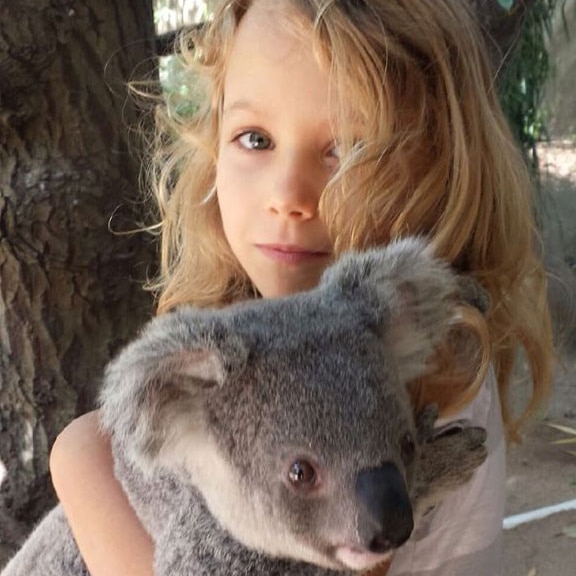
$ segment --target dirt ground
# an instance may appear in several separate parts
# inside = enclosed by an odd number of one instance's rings
[[[548,423],[564,424],[576,429],[576,353],[572,358],[564,360],[565,368],[557,368],[554,393],[546,417],[532,425],[521,445],[510,447],[508,451],[507,496],[506,516],[509,516],[576,499],[576,455],[569,454],[559,446],[553,445],[554,441],[568,436],[549,427]],[[502,576],[576,576],[576,510],[552,515],[544,519],[531,522],[506,531],[504,535],[504,552],[505,568]],[[564,447],[576,451],[576,444]]]

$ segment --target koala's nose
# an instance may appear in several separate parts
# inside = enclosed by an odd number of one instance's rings
[[[391,463],[386,463],[380,467],[361,471],[357,478],[356,493],[360,503],[360,512],[358,518],[358,532],[363,546],[372,552],[382,553],[402,545],[411,535],[414,525],[412,508],[404,479],[397,467]]]

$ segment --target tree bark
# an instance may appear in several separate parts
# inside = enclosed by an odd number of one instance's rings
[[[76,415],[91,408],[103,366],[117,347],[131,336],[142,321],[151,314],[151,300],[141,287],[154,254],[152,243],[143,235],[117,235],[110,231],[137,227],[139,165],[125,127],[136,126],[137,114],[125,91],[127,80],[152,74],[154,35],[151,1],[125,0],[0,0],[0,518],[0,543],[10,549],[54,500],[48,473],[48,450],[59,431]]]

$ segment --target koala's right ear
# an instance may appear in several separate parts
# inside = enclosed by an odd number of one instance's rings
[[[323,275],[322,284],[338,298],[344,298],[371,316],[370,323],[381,331],[383,340],[395,359],[401,381],[406,382],[421,375],[427,368],[427,362],[437,345],[446,334],[455,317],[456,305],[466,298],[459,284],[457,276],[447,263],[434,256],[431,246],[423,238],[410,237],[394,241],[387,246],[362,253],[350,253],[344,256]]]
[[[122,450],[127,457],[141,467],[160,463],[163,450],[168,446],[178,446],[180,439],[202,432],[204,425],[204,404],[206,394],[215,387],[225,385],[227,380],[244,369],[248,354],[246,346],[239,337],[231,333],[220,320],[218,314],[189,309],[183,309],[151,320],[137,339],[125,348],[107,367],[100,399],[102,428],[112,436],[115,448]]]

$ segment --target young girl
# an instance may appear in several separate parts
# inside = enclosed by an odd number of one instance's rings
[[[436,371],[412,386],[415,409],[435,400],[446,418],[466,417],[488,429],[488,459],[469,484],[446,499],[379,573],[393,575],[498,575],[504,492],[504,424],[513,437],[517,431],[507,394],[516,349],[523,346],[532,369],[535,389],[526,414],[533,413],[548,393],[552,349],[544,279],[531,213],[529,177],[500,111],[491,73],[478,30],[463,0],[227,0],[222,3],[208,29],[191,38],[183,38],[181,47],[188,66],[194,69],[203,94],[195,114],[180,118],[171,110],[161,110],[158,123],[161,134],[154,172],[162,219],[162,271],[158,309],[161,314],[185,303],[200,306],[222,306],[241,299],[277,297],[313,287],[328,264],[345,251],[388,243],[392,238],[412,234],[428,236],[436,251],[458,270],[475,276],[491,294],[491,309],[486,321],[491,343],[491,368],[484,383],[470,393],[474,372],[456,369],[448,347],[438,359]],[[51,460],[54,483],[92,576],[153,574],[153,547],[114,479],[108,441],[98,433],[97,413],[76,420],[58,437]]]

